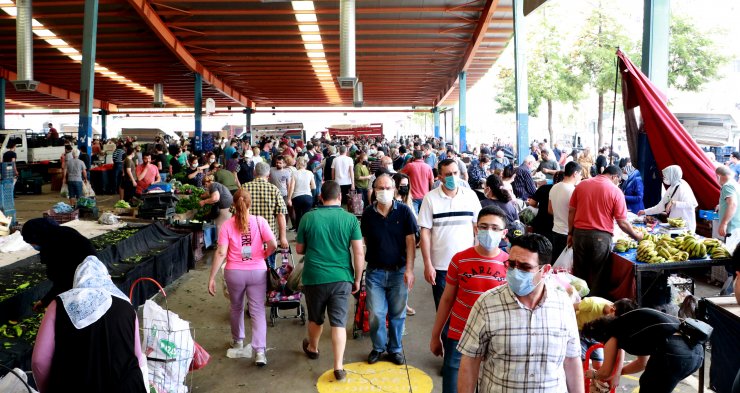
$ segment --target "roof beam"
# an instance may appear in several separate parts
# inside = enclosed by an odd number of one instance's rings
[[[254,107],[254,103],[248,98],[231,86],[218,79],[213,73],[195,59],[195,58],[183,45],[146,0],[128,0],[128,2],[137,12],[140,16],[160,39],[165,46],[192,71],[196,72],[202,75],[204,81],[241,105],[252,108]]]
[[[268,7],[254,9],[226,9],[220,10],[208,9],[186,10],[175,10],[168,8],[156,11],[161,16],[182,16],[184,11],[190,12],[199,16],[256,16],[267,15],[271,16],[278,15],[294,15],[301,12],[297,12],[292,9],[276,9]],[[357,8],[356,13],[359,15],[370,14],[368,15],[384,14],[417,13],[468,12],[473,13],[482,12],[481,8],[477,7],[457,7],[453,8],[444,6],[440,7],[433,7],[393,7],[371,8]],[[324,15],[339,15],[339,7],[333,8],[317,9],[309,12]]]
[[[40,82],[36,90],[36,93],[40,93],[71,102],[73,104],[80,104],[80,94],[72,91]],[[97,108],[108,110],[116,110],[116,105],[106,101],[102,101],[98,99],[94,99],[93,106]],[[7,80],[17,80],[17,74],[0,66],[0,77]]]
[[[468,48],[463,57],[461,66],[457,71],[455,75],[448,84],[446,91],[441,94],[439,99],[435,100],[435,106],[442,102],[444,102],[452,92],[459,72],[466,71],[470,66],[481,43],[484,39],[490,23],[500,0],[486,0],[486,2],[480,16],[475,30],[471,39],[471,43]]]

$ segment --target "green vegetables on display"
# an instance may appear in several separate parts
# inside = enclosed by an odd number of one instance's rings
[[[101,250],[111,245],[117,244],[117,243],[130,237],[137,233],[139,229],[134,228],[132,229],[120,229],[113,231],[109,232],[91,239],[91,242],[96,249],[97,250]]]

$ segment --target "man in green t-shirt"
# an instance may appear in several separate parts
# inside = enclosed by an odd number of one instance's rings
[[[333,181],[327,181],[322,185],[320,199],[323,205],[305,214],[301,220],[297,234],[296,253],[305,255],[302,278],[308,313],[308,338],[303,339],[302,349],[311,360],[319,357],[318,349],[319,339],[323,331],[324,313],[328,314],[332,336],[332,345],[334,357],[334,376],[338,381],[347,377],[343,365],[343,357],[346,341],[346,326],[350,293],[355,293],[359,290],[364,264],[364,253],[359,222],[356,217],[341,208],[341,193],[339,184]],[[354,258],[350,253],[350,247]]]

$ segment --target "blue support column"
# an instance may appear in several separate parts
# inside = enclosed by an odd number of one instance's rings
[[[439,108],[435,106],[432,110],[433,115],[434,133],[434,138],[439,138],[440,136],[440,117]]]
[[[513,18],[515,61],[515,92],[516,98],[517,158],[520,165],[529,153],[528,118],[528,89],[526,53],[526,49],[525,44],[526,38],[523,9],[524,9],[524,0],[513,0]]]
[[[91,151],[92,129],[92,114],[94,95],[94,84],[95,70],[97,25],[98,19],[98,0],[85,0],[84,17],[82,57],[80,99],[78,141],[78,148],[80,152],[86,154],[86,163],[89,167],[92,153]]]
[[[460,142],[459,153],[467,152],[466,133],[466,106],[467,84],[467,73],[464,71],[459,73],[459,144]]]
[[[106,110],[102,109],[98,112],[101,117],[101,141],[105,141],[108,139],[107,134],[107,116],[108,112]]]
[[[643,39],[641,70],[659,89],[666,92],[668,84],[668,54],[670,14],[670,0],[644,0]],[[644,194],[643,201],[646,206],[654,206],[660,201],[662,183],[661,176],[648,142],[646,135],[641,135],[638,139],[638,151],[637,166],[643,178],[644,184]]]
[[[202,151],[202,75],[196,72],[195,76],[194,99],[194,114],[195,124],[194,133],[195,151],[198,152]]]
[[[6,85],[6,81],[4,78],[0,78],[0,130],[4,130],[5,128],[5,101]]]

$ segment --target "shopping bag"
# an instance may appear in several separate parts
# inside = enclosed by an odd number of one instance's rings
[[[740,244],[740,227],[728,233],[725,239],[725,246],[728,251],[732,254],[735,250],[738,244]]]
[[[149,382],[157,391],[174,392],[187,392],[187,387],[183,384],[188,373],[195,352],[194,343],[190,330],[190,323],[183,320],[175,313],[165,310],[151,300],[147,300],[143,307],[143,329],[144,343],[141,348],[148,360]]]
[[[560,255],[553,265],[553,269],[563,271],[572,272],[573,264],[573,247],[566,247]]]
[[[82,192],[84,197],[88,197],[88,198],[96,196],[95,195],[95,193],[93,189],[88,181],[84,181],[83,184]]]
[[[37,391],[29,387],[27,374],[22,370],[18,368],[15,368],[9,371],[6,375],[0,378],[0,392],[7,393],[38,393]]]
[[[281,287],[280,276],[275,268],[271,267],[265,260],[267,267],[267,292],[278,291]]]
[[[302,281],[302,272],[304,267],[303,258],[301,258],[294,268],[287,280],[286,287],[291,291],[296,292],[301,291],[303,286]]]
[[[220,268],[219,270],[218,277],[219,275],[218,280],[221,284],[222,288],[222,292],[225,298],[229,300],[230,300],[230,296],[227,284],[226,284],[224,272],[225,268],[225,263],[223,263]]]
[[[364,205],[362,197],[362,194],[355,191],[350,191],[349,195],[350,199],[349,204],[350,212],[355,215],[360,216],[363,214]]]
[[[60,195],[63,198],[68,198],[69,193],[68,190],[68,185],[65,183],[61,186]]]
[[[198,370],[206,366],[210,359],[210,354],[200,345],[196,342],[194,342],[194,346],[195,350],[194,354],[193,359],[190,366],[190,371]]]

